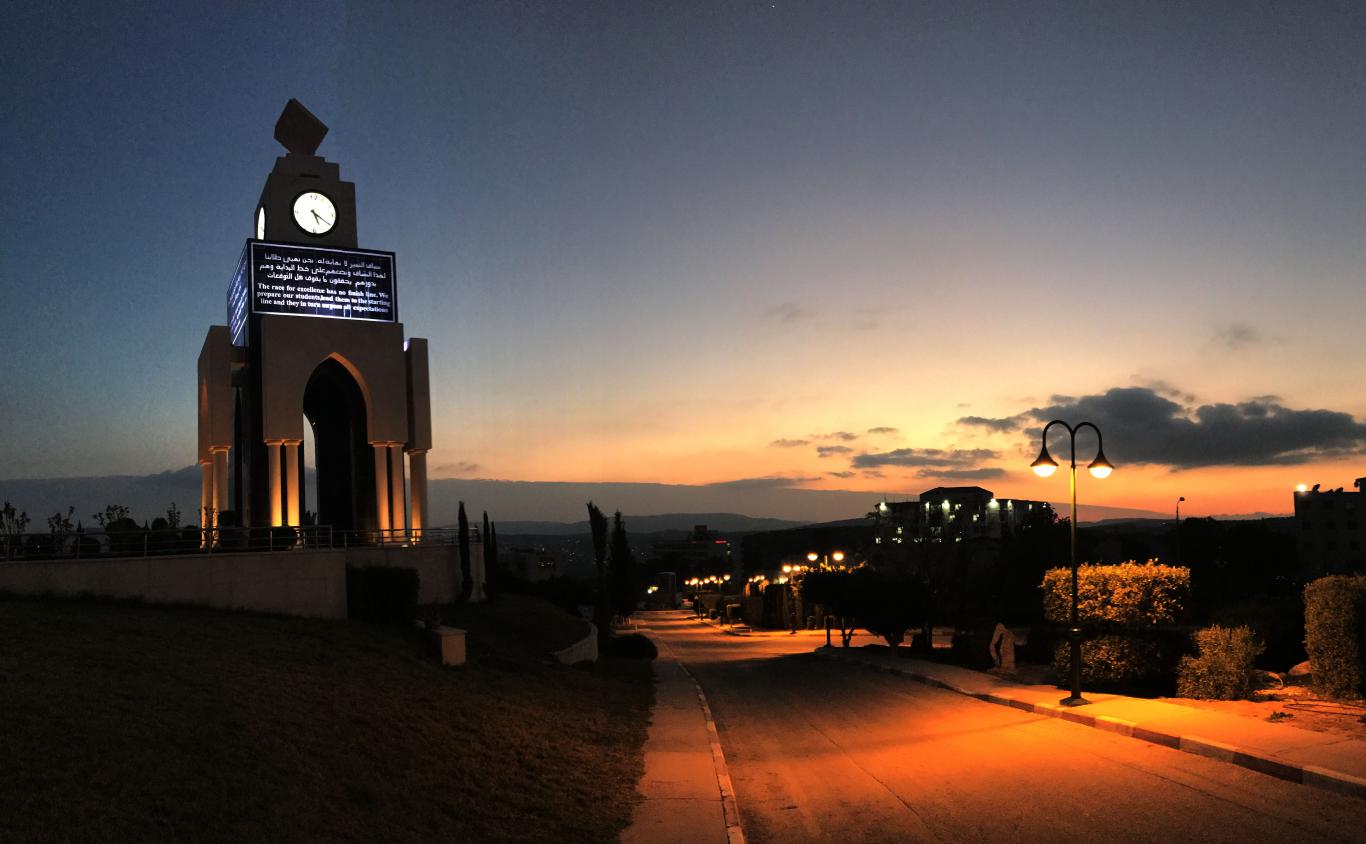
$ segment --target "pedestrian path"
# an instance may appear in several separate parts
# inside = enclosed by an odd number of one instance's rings
[[[1060,690],[1050,685],[1027,685],[969,669],[904,656],[889,649],[820,648],[816,652],[827,658],[859,664],[988,701],[1070,721],[1232,763],[1279,778],[1366,798],[1366,741],[1161,701],[1098,693],[1082,692],[1090,704],[1079,707],[1059,706]]]
[[[660,652],[653,664],[655,675],[655,700],[644,750],[645,772],[636,787],[643,799],[636,805],[631,824],[620,839],[626,844],[663,844],[667,842],[697,842],[723,844],[744,844],[736,805],[715,725],[701,688],[660,638],[651,636]]]

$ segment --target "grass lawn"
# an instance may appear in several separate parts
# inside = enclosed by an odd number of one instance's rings
[[[446,624],[469,629],[469,665],[445,669],[424,654],[422,637],[413,629],[79,600],[0,598],[0,837],[10,840],[295,840],[612,841],[629,820],[653,692],[648,662],[610,661],[588,670],[553,664],[544,655],[585,635],[587,626],[537,599],[507,595],[490,605],[438,609]]]

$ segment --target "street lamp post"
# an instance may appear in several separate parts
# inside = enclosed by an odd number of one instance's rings
[[[1180,504],[1186,500],[1183,495],[1178,498],[1175,507],[1176,531],[1176,565],[1181,565],[1181,525]]]
[[[1077,507],[1076,484],[1076,435],[1083,427],[1089,427],[1096,433],[1098,442],[1097,455],[1088,468],[1091,474],[1098,479],[1108,477],[1114,468],[1105,457],[1103,450],[1103,442],[1100,430],[1092,422],[1082,422],[1074,427],[1061,420],[1052,420],[1043,428],[1041,452],[1030,467],[1041,477],[1050,477],[1059,466],[1049,454],[1047,447],[1048,430],[1055,425],[1060,425],[1069,432],[1070,460],[1069,489],[1071,502],[1070,535],[1071,590],[1071,604],[1069,637],[1070,643],[1071,695],[1059,702],[1066,706],[1078,706],[1090,703],[1081,696],[1081,634],[1078,613]]]

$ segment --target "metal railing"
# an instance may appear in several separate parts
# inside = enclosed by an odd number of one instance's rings
[[[196,526],[157,530],[136,529],[111,533],[102,530],[0,535],[0,561],[24,561],[98,559],[243,552],[268,553],[308,550],[343,549],[351,547],[397,547],[458,544],[458,530],[449,528],[366,530],[337,530],[329,525],[291,527],[223,527],[203,529]],[[472,544],[480,541],[479,528],[471,526],[469,533]]]

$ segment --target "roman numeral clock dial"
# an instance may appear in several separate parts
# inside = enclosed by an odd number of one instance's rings
[[[332,201],[324,194],[314,191],[301,193],[294,201],[293,214],[296,224],[308,234],[322,236],[332,229],[336,221],[336,210]]]

